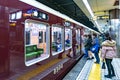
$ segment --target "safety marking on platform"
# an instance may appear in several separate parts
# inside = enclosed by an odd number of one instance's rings
[[[94,63],[91,70],[89,75],[88,80],[101,80],[101,71],[100,64],[96,64]]]
[[[93,60],[87,60],[86,63],[80,73],[76,79],[77,80],[88,80],[88,77],[93,64]]]
[[[115,72],[116,76],[111,78],[112,79],[108,78],[106,78],[103,76],[108,74],[107,66],[106,65],[106,69],[101,69],[102,63],[101,61],[101,64],[96,64],[92,62],[94,61],[89,62],[91,61],[87,61],[82,70],[78,76],[76,80],[120,80],[120,58],[115,58],[115,60],[114,58],[112,62]]]

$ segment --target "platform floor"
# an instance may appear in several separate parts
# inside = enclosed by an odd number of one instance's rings
[[[111,78],[112,79],[108,78],[105,78],[104,75],[107,75],[107,68],[105,69],[101,69],[102,62],[99,63],[101,64],[96,64],[95,65],[94,60],[87,60],[84,66],[81,71],[79,71],[80,69],[81,64],[80,65],[79,63],[81,63],[81,59],[78,63],[77,65],[76,63],[75,67],[65,76],[63,80],[120,80],[120,58],[114,58],[112,62],[115,72],[116,76]],[[76,69],[76,72],[73,71]],[[77,76],[75,75],[78,74]]]
[[[63,80],[76,80],[76,78],[79,74],[83,68],[87,60],[87,59],[82,57],[80,60],[72,69],[64,78]]]

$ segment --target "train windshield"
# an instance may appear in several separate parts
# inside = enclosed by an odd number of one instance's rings
[[[49,40],[49,28],[47,24],[44,24],[40,22],[33,20],[26,20],[25,23],[25,52],[24,50],[25,54],[25,64],[28,66],[36,63],[45,59],[49,57],[49,49],[50,51],[49,47],[49,43],[50,45]]]

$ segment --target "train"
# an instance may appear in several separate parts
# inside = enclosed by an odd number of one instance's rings
[[[50,8],[36,1],[30,0],[31,1],[23,0],[0,0],[0,50],[1,54],[0,59],[0,77],[5,78],[11,78],[15,77],[15,79],[19,78],[19,80],[21,79],[20,77],[21,75],[25,75],[25,73],[35,69],[39,67],[43,69],[42,65],[43,66],[50,63],[52,65],[50,66],[56,65],[51,72],[51,75],[55,77],[59,77],[58,74],[62,72],[64,73],[63,75],[68,71],[83,54],[81,50],[82,48],[82,38],[85,33],[85,30],[93,31],[95,31],[78,22],[61,13]],[[73,49],[76,49],[76,57],[74,58],[70,58],[66,56],[69,52],[73,57]],[[76,46],[73,46],[74,40],[76,40]],[[40,73],[43,74],[42,72],[44,72],[49,69],[47,67],[45,70]],[[54,61],[54,64],[50,62]]]

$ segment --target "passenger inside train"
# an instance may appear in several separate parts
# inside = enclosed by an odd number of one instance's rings
[[[66,41],[65,46],[70,47],[70,42],[69,33],[68,36],[66,40],[65,39],[65,43]]]

